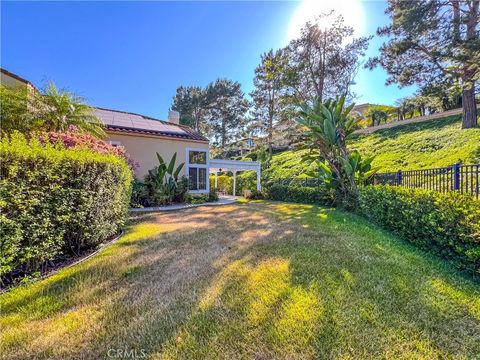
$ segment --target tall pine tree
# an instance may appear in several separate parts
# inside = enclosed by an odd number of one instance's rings
[[[207,117],[208,113],[208,105],[206,97],[206,91],[200,87],[196,86],[181,86],[177,88],[176,94],[173,98],[172,110],[178,111],[180,114],[180,123],[191,127],[196,131],[204,133],[208,131]]]
[[[479,8],[480,0],[451,0],[439,1],[423,0],[417,1],[389,0],[386,12],[390,17],[391,25],[377,29],[377,34],[381,36],[388,36],[389,40],[380,48],[380,56],[370,59],[367,64],[370,69],[380,65],[389,73],[387,84],[398,83],[402,86],[416,84],[423,87],[451,80],[462,88],[463,123],[461,127],[468,128],[477,127],[477,113],[475,97],[475,87],[480,75],[480,49]]]
[[[249,103],[246,99],[241,87],[240,83],[227,79],[218,79],[209,85],[206,90],[206,100],[209,105],[209,112],[208,116],[209,126],[209,135],[214,145],[220,146],[222,149],[233,140],[236,140],[242,129],[246,126],[247,122],[246,114],[249,108]]]
[[[285,92],[284,75],[286,66],[288,61],[283,50],[271,51],[262,55],[260,64],[255,70],[254,84],[255,90],[250,94],[253,100],[254,109],[253,114],[256,121],[261,132],[267,134],[268,149],[270,157],[272,156],[273,146],[273,134],[275,125],[279,123],[284,113],[285,105],[283,99]]]

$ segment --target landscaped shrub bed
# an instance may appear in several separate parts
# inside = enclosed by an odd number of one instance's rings
[[[217,192],[215,189],[211,189],[209,193],[207,194],[187,194],[186,197],[185,202],[189,204],[195,204],[193,205],[199,204],[203,204],[209,202],[215,202],[219,200],[219,197]]]
[[[310,187],[292,186],[276,184],[267,187],[265,194],[265,197],[270,200],[292,202],[310,204],[332,205],[333,201],[333,194],[323,187]]]
[[[245,191],[244,196],[246,199],[253,200],[261,200],[265,199],[265,193],[264,191],[253,189],[255,190],[249,190]]]
[[[408,189],[384,185],[368,186],[360,191],[360,210],[364,216],[383,227],[396,233],[409,242],[443,257],[453,260],[462,268],[472,270],[480,274],[480,202],[467,195],[463,195],[453,192],[446,194],[418,189]]]
[[[132,179],[132,172],[124,159],[113,154],[103,154],[83,148],[65,149],[60,145],[44,144],[34,139],[29,142],[19,133],[14,133],[10,140],[5,138],[0,143],[0,229],[0,274],[3,284],[9,283],[15,274],[28,274],[39,270],[52,260],[62,255],[78,255],[84,250],[93,248],[119,231],[126,218],[130,196]]]

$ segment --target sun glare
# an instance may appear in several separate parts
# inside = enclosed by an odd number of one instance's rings
[[[363,9],[359,0],[303,0],[298,6],[293,15],[289,23],[286,38],[286,42],[299,37],[301,29],[308,21],[314,21],[316,16],[327,13],[334,9],[334,14],[342,15],[346,24],[353,27],[355,31],[355,36],[359,36],[363,34],[364,28],[364,18]],[[331,21],[324,19],[320,19],[320,25],[324,27],[329,27]]]

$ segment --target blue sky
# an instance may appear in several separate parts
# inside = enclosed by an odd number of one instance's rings
[[[35,2],[1,2],[1,66],[29,80],[40,88],[49,80],[87,98],[92,105],[140,113],[164,119],[178,85],[205,85],[219,77],[224,77],[239,81],[246,93],[251,92],[254,70],[263,52],[283,46],[288,42],[294,17],[297,23],[304,20],[299,10],[303,4],[303,13],[313,13],[303,2],[276,2]],[[372,71],[361,70],[356,80],[357,104],[366,102],[392,104],[398,99],[412,93],[412,89],[399,89],[395,86],[384,87],[386,75],[382,69]],[[385,3],[380,1],[364,1],[355,9],[349,5],[338,11],[350,12],[345,17],[364,35],[373,34],[377,26],[389,23],[384,13]],[[368,56],[376,54],[383,40],[376,38],[371,41]]]

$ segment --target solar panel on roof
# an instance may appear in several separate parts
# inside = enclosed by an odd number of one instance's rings
[[[102,110],[96,110],[95,112],[97,117],[98,117],[107,125],[113,125],[113,118],[114,120],[113,114],[110,113]]]
[[[138,115],[105,110],[96,108],[95,113],[106,125],[124,127],[138,130],[155,131],[164,133],[179,134],[188,134],[183,129],[177,126],[166,123],[156,120],[148,119]]]

